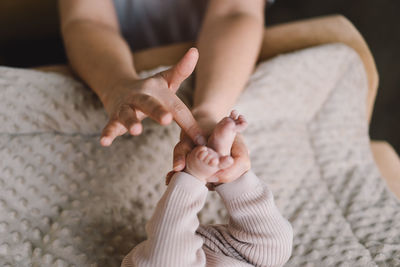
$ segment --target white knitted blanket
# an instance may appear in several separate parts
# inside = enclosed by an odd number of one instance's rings
[[[121,136],[109,149],[99,146],[99,134],[107,118],[96,96],[79,82],[59,74],[1,67],[0,72],[0,266],[118,266],[126,253],[145,237],[144,224],[151,215],[156,203],[165,189],[164,176],[171,166],[173,145],[178,141],[179,128],[175,125],[164,127],[150,121],[145,122],[144,133],[138,137]],[[376,167],[370,150],[366,114],[366,100],[367,84],[364,70],[357,53],[343,45],[331,44],[280,56],[259,65],[237,105],[237,109],[247,117],[250,125],[244,134],[251,152],[253,171],[269,184],[281,213],[292,222],[295,236],[293,254],[286,266],[400,266],[400,203],[388,190]],[[225,222],[226,212],[216,193],[212,192],[200,216],[202,223]],[[181,87],[180,94],[183,99],[191,99],[191,80]]]

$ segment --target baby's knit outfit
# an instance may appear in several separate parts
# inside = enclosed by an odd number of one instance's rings
[[[207,187],[199,180],[186,172],[180,172],[175,174],[164,194],[158,203],[154,214],[146,225],[147,239],[135,247],[124,259],[121,266],[125,267],[138,266],[186,267],[205,266],[281,266],[289,259],[292,250],[293,232],[291,225],[280,213],[275,205],[272,193],[268,188],[252,171],[248,171],[235,181],[217,186],[216,190],[221,197],[229,214],[229,224],[200,225],[197,214],[204,206],[208,191]]]

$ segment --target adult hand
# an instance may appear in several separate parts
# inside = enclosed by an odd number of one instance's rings
[[[234,161],[233,165],[226,169],[221,170],[217,172],[214,176],[219,177],[219,183],[226,183],[231,182],[239,177],[251,168],[251,163],[248,149],[241,134],[237,132],[237,134],[231,149],[231,156],[233,157]]]
[[[141,121],[148,116],[162,125],[168,125],[173,119],[181,127],[194,142],[201,145],[205,145],[205,139],[202,134],[202,130],[198,125],[191,112],[187,107],[175,94],[181,84],[194,70],[199,56],[196,48],[191,48],[176,65],[169,69],[142,80],[124,80],[115,85],[113,89],[105,99],[104,105],[110,117],[108,122],[102,132],[100,142],[104,146],[109,146],[115,138],[128,132],[132,135],[140,135],[143,129]]]
[[[236,137],[233,143],[231,150],[231,155],[235,162],[228,168],[223,170],[218,171],[214,176],[219,178],[219,183],[208,183],[207,186],[210,190],[214,190],[214,187],[221,183],[225,183],[230,182],[236,179],[240,176],[245,172],[250,169],[251,164],[249,154],[249,152],[241,134],[237,133]],[[173,164],[173,170],[167,174],[166,179],[166,184],[168,185],[172,176],[176,172],[181,171],[185,168],[186,162],[186,157],[189,152],[194,148],[194,144],[182,129],[180,142],[174,147]],[[198,119],[199,124],[207,135],[208,136],[212,131],[217,122],[211,119],[203,118]]]

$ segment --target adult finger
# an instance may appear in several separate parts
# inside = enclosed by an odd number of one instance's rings
[[[216,173],[215,176],[219,178],[219,182],[226,183],[231,181],[237,178],[241,175],[247,170],[248,170],[247,165],[248,167],[247,161],[245,160],[241,157],[236,157],[238,158],[234,158],[234,162],[232,166],[226,169],[221,170]]]
[[[233,158],[229,155],[225,156],[220,157],[219,166],[220,169],[225,169],[231,166],[234,162]]]
[[[186,158],[187,154],[191,151],[194,145],[192,141],[186,136],[181,140],[180,140],[176,146],[175,147],[173,153],[173,170],[176,171],[181,171],[185,168],[186,164]]]
[[[171,171],[167,173],[166,178],[165,184],[168,185],[169,185],[170,182],[173,176],[176,172],[175,171]]]
[[[135,135],[140,135],[142,131],[142,126],[141,122],[137,116],[135,110],[133,109],[128,105],[123,105],[119,113],[118,117],[120,122],[123,124],[130,134]]]
[[[110,120],[105,127],[102,132],[100,142],[102,146],[107,146],[111,145],[114,139],[118,136],[122,135],[127,132],[127,128],[120,122],[115,118],[111,119]]]
[[[185,54],[176,65],[167,70],[160,73],[159,74],[167,81],[168,87],[171,91],[175,93],[181,84],[185,79],[191,75],[194,70],[198,60],[199,56],[198,50],[192,46]]]
[[[231,154],[233,157],[242,155],[249,159],[249,151],[244,141],[244,139],[241,134],[238,133],[235,138],[234,142],[231,149]]]
[[[137,109],[141,111],[145,114],[150,117],[154,120],[163,125],[169,124],[172,120],[172,114],[165,108],[163,106],[157,99],[149,95],[145,94],[139,94],[132,99],[131,106],[131,107]]]
[[[228,182],[233,179],[235,179],[241,175],[246,171],[250,169],[250,164],[251,166],[248,150],[245,144],[243,139],[239,133],[236,137],[231,150],[231,155],[234,160],[233,165],[229,168],[218,171],[215,175],[220,179],[219,182]]]
[[[167,90],[159,91],[159,98],[157,99],[162,99],[164,106],[171,112],[173,117],[176,122],[182,129],[196,144],[201,145],[206,145],[206,140],[204,137],[203,132],[187,106],[172,92]]]

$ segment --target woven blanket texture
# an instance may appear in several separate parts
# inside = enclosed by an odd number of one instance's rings
[[[107,120],[107,116],[96,96],[80,82],[63,75],[29,70],[0,67],[0,266],[119,266],[123,257],[138,243],[145,239],[144,226],[165,189],[164,176],[171,168],[173,147],[178,142],[179,128],[176,124],[161,126],[149,120],[145,121],[143,134],[137,137],[125,136],[118,138],[112,146],[106,148],[99,145],[100,133]],[[400,203],[388,189],[375,164],[370,150],[366,112],[367,81],[361,60],[353,50],[341,44],[330,44],[279,56],[258,65],[236,106],[237,110],[246,116],[250,127],[243,133],[251,153],[252,167],[256,174],[271,187],[278,207],[294,228],[293,254],[286,266],[400,266]],[[210,192],[206,205],[199,215],[201,223],[223,223],[227,221],[225,208],[215,192]],[[190,106],[193,80],[189,78],[181,87],[178,94]],[[140,73],[144,77],[165,68],[161,67],[151,71]]]

